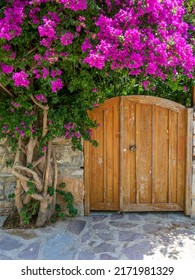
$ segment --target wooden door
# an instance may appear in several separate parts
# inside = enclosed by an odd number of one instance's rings
[[[120,199],[120,210],[125,211],[148,211],[163,210],[180,211],[184,210],[186,177],[186,139],[187,125],[186,121],[187,111],[185,107],[179,104],[164,99],[147,96],[130,96],[128,97],[121,97],[121,169],[120,186],[121,190]]]
[[[192,110],[188,111],[184,106],[171,101],[159,98],[147,96],[125,96],[123,97],[116,97],[108,100],[98,108],[89,113],[91,119],[97,121],[100,125],[98,128],[93,130],[93,139],[97,140],[99,144],[97,148],[86,142],[84,147],[85,161],[85,214],[87,214],[92,210],[147,211],[185,211],[186,215],[190,213],[191,185],[190,181],[191,159],[191,135],[192,129],[190,125],[192,118]]]
[[[118,97],[108,100],[102,105],[98,108],[90,112],[89,113],[91,119],[96,121],[100,124],[98,128],[93,130],[93,139],[98,140],[98,147],[94,147],[88,143],[85,144],[85,155],[87,154],[89,156],[85,156],[85,186],[89,191],[89,202],[87,202],[85,208],[89,207],[88,203],[90,203],[90,210],[118,210],[119,208],[119,137],[119,97]]]

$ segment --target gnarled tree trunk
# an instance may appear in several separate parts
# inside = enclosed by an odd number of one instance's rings
[[[20,137],[18,142],[18,146],[14,162],[12,169],[12,173],[16,176],[17,180],[17,184],[15,190],[15,204],[18,212],[21,218],[20,219],[21,224],[24,223],[24,217],[21,216],[23,210],[28,203],[33,201],[39,203],[37,219],[36,222],[36,226],[39,227],[43,226],[49,221],[55,210],[56,197],[57,177],[57,165],[55,153],[54,149],[52,145],[52,141],[48,140],[47,142],[47,146],[44,146],[44,155],[38,158],[40,139],[43,139],[47,134],[48,130],[47,126],[48,106],[44,106],[40,104],[32,97],[32,99],[36,105],[43,109],[43,118],[41,122],[42,126],[42,135],[39,140],[38,137],[30,137],[24,139]],[[48,188],[52,189],[52,193],[48,191]]]

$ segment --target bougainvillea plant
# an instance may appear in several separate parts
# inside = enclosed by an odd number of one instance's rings
[[[55,208],[55,197],[57,182],[57,167],[55,151],[51,142],[57,138],[70,139],[76,148],[81,148],[81,139],[92,141],[90,128],[94,126],[87,115],[87,110],[93,109],[101,99],[106,97],[107,93],[105,85],[109,88],[113,86],[111,81],[120,77],[127,77],[131,80],[138,79],[146,89],[154,79],[166,80],[171,77],[175,80],[179,74],[191,80],[194,74],[195,58],[193,52],[193,42],[189,40],[189,24],[184,21],[185,9],[182,0],[104,0],[10,0],[1,0],[0,9],[0,138],[7,138],[15,154],[15,158],[12,167],[12,173],[17,177],[17,184],[15,188],[15,204],[22,221],[22,212],[25,206],[31,201],[35,201],[38,209],[36,226],[42,226],[50,220]]]

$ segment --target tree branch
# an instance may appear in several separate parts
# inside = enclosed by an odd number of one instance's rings
[[[14,161],[14,165],[19,164],[20,158],[20,151],[22,143],[21,138],[20,136],[18,142],[18,147],[16,152]]]
[[[51,153],[51,146],[52,144],[50,140],[48,143],[47,155],[46,164],[45,174],[44,185],[44,195],[42,196],[46,197],[48,188],[49,180],[49,169],[50,165]]]
[[[30,97],[33,102],[39,107],[45,111],[48,111],[49,110],[49,106],[47,105],[45,106],[41,104],[38,102],[37,101],[32,94]]]
[[[30,169],[29,168],[18,165],[17,165],[13,168],[15,169],[19,169],[26,172],[31,174],[33,177],[37,188],[40,193],[43,189],[43,185],[40,179],[37,174],[37,173]],[[29,181],[30,179],[31,178],[26,177],[27,178],[28,178]]]
[[[0,87],[6,92],[13,98],[14,98],[13,94],[5,87],[0,83]]]
[[[48,124],[47,126],[48,116],[48,111],[44,110],[43,122],[43,126],[42,137],[43,137],[47,134],[48,130]]]
[[[30,163],[32,163],[33,157],[33,155],[34,149],[37,143],[37,136],[35,139],[31,137],[26,147],[27,153],[26,151],[27,159],[27,164]]]
[[[21,208],[22,210],[23,204],[21,198],[21,192],[22,188],[21,183],[19,179],[17,179],[17,184],[15,190],[15,205],[17,209],[18,213],[21,213]]]
[[[53,160],[54,166],[54,173],[53,186],[55,191],[57,187],[57,170],[58,172],[57,168],[57,164],[56,155],[54,147],[52,147]]]
[[[33,52],[38,48],[36,47],[35,47],[29,51],[28,54],[32,53]]]
[[[29,196],[36,200],[41,201],[39,202],[43,201],[43,199],[42,195],[35,193],[31,195],[29,195]],[[28,190],[28,188],[26,180],[23,181],[22,179],[22,186],[26,193]]]

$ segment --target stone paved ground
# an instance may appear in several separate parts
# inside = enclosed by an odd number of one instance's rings
[[[181,213],[127,213],[123,214],[115,213],[94,213],[87,217],[67,218],[66,220],[44,228],[31,230],[3,230],[1,227],[4,217],[0,217],[0,259],[5,260],[12,259],[16,260],[20,259],[26,260],[30,259],[49,260],[51,259],[58,260],[125,260],[129,259],[136,260],[149,260],[153,259],[158,260],[176,259],[181,260],[195,260],[195,219],[190,218]]]

